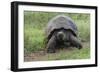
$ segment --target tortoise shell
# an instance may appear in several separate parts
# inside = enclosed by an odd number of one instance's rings
[[[53,33],[57,30],[63,29],[67,30],[71,30],[73,34],[73,35],[77,36],[77,27],[75,23],[74,23],[72,19],[67,16],[63,15],[59,15],[55,17],[50,20],[47,25],[46,30],[46,37],[50,39]]]

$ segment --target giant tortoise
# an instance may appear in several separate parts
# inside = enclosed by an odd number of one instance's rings
[[[73,20],[69,17],[64,15],[58,15],[56,16],[49,21],[46,28],[46,36],[47,42],[46,46],[47,50],[48,53],[52,53],[56,52],[57,47],[58,48],[65,47],[67,48],[68,47],[75,47],[81,49],[82,47],[82,45],[79,39],[78,38],[78,30],[76,25]]]

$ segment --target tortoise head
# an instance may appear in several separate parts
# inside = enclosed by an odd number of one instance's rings
[[[60,30],[56,33],[56,37],[58,41],[62,41],[65,42],[63,41],[69,42],[70,34],[71,34],[69,30],[62,29]]]

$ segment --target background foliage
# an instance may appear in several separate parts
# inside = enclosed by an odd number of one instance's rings
[[[25,56],[27,52],[28,54],[29,52],[29,56],[31,53],[34,53],[32,57],[27,59],[27,55],[25,58],[25,60],[31,60],[29,59],[34,58],[33,56],[37,57],[36,58],[36,60],[43,60],[41,59],[48,60],[64,59],[76,59],[89,58],[90,56],[90,45],[89,47],[90,43],[90,16],[89,14],[79,13],[63,13],[55,12],[57,13],[53,12],[37,12],[25,11],[24,14],[24,46]],[[83,43],[83,48],[86,48],[84,49],[83,49],[80,51],[76,49],[73,48],[74,50],[68,52],[68,50],[66,55],[66,51],[63,51],[63,50],[58,53],[54,54],[49,54],[41,56],[41,54],[39,51],[42,51],[46,49],[45,46],[46,46],[45,41],[46,41],[45,38],[45,28],[50,19],[51,19],[56,16],[59,15],[65,15],[70,17],[76,24],[78,28],[79,38]],[[35,56],[35,52],[38,52],[37,54]],[[39,55],[40,53],[40,55],[38,56],[38,53]]]
[[[75,13],[59,13],[55,12],[57,13],[51,12],[52,13],[48,12],[37,12],[25,11],[24,14],[24,25],[25,23],[24,32],[24,37],[25,35],[24,40],[24,44],[25,44],[24,48],[28,51],[32,52],[33,51],[37,51],[43,49],[44,49],[45,45],[44,42],[45,44],[44,40],[45,38],[44,31],[45,33],[45,28],[49,20],[56,16],[57,15],[63,14],[64,15],[68,16],[73,19],[76,24],[78,28],[79,34],[80,39],[84,41],[89,41],[90,37],[90,24],[88,23],[90,23],[89,19],[90,21],[90,16],[89,14]]]

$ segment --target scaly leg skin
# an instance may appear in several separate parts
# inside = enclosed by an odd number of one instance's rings
[[[83,48],[82,47],[82,45],[79,39],[78,40],[75,36],[71,35],[70,37],[71,43],[73,46],[79,49]]]
[[[54,37],[53,35],[49,41],[48,40],[47,49],[47,53],[55,53],[56,45],[55,35]]]

